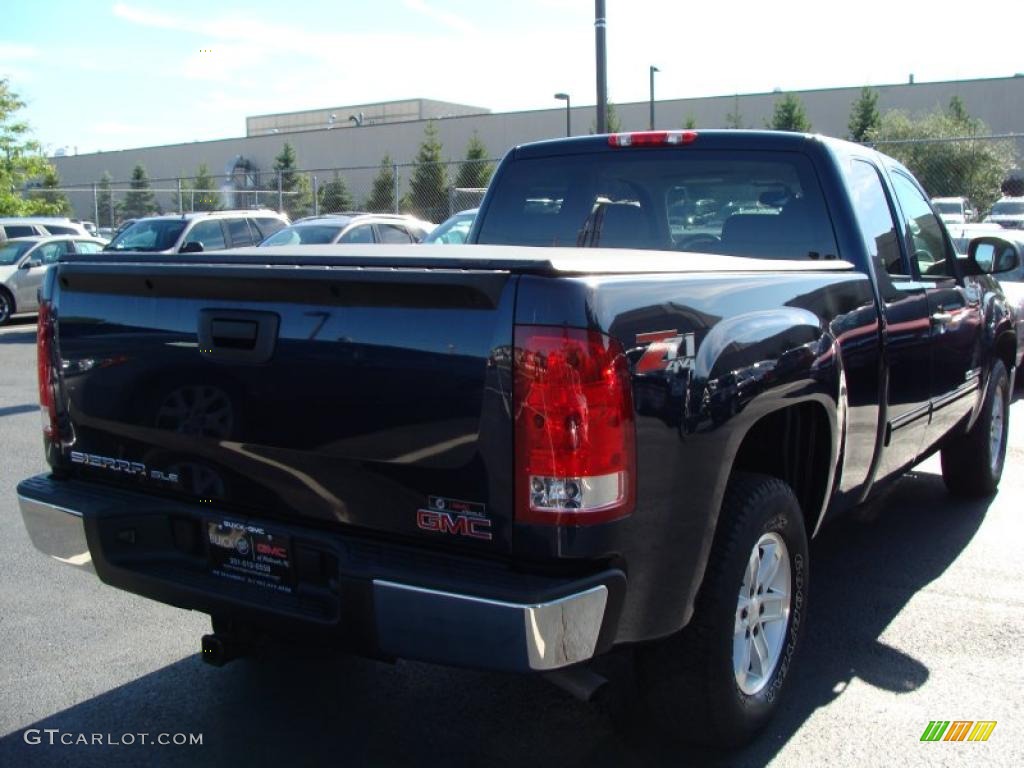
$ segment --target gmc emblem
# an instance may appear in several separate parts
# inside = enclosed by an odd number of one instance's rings
[[[417,527],[422,530],[461,536],[488,541],[492,541],[491,521],[480,517],[454,512],[449,512],[440,510],[420,509],[417,513]]]
[[[279,546],[275,546],[260,542],[256,546],[257,553],[281,559],[287,559],[287,551],[285,547]]]

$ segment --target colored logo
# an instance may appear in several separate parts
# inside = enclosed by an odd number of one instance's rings
[[[987,741],[998,721],[930,721],[919,741]]]

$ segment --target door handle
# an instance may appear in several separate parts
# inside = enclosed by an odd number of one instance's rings
[[[943,311],[936,312],[931,315],[931,321],[932,325],[941,325],[943,326],[948,324],[952,321],[953,317],[951,313]]]
[[[273,356],[277,340],[279,327],[279,316],[273,313],[242,310],[202,309],[199,314],[198,333],[199,351],[204,357],[218,362],[258,364],[266,362]]]

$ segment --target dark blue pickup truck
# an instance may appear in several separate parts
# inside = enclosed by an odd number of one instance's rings
[[[904,167],[869,148],[815,136],[743,131],[621,133],[539,143],[511,149],[495,175],[466,246],[343,246],[266,248],[176,255],[71,255],[48,273],[39,320],[39,387],[49,472],[17,487],[24,521],[37,548],[63,562],[92,570],[107,584],[213,617],[213,633],[202,638],[205,658],[221,664],[267,635],[379,657],[544,673],[579,692],[595,687],[592,659],[628,646],[648,715],[668,730],[722,743],[741,743],[767,722],[796,663],[810,592],[808,541],[828,520],[856,506],[936,450],[952,493],[993,494],[1002,474],[1016,347],[1012,318],[993,273],[1008,266],[1004,241],[982,237],[961,260],[926,195]]]

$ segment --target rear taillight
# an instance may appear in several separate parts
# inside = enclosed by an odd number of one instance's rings
[[[37,366],[40,406],[44,438],[47,443],[56,442],[59,438],[59,431],[56,404],[56,370],[53,363],[55,327],[52,305],[46,301],[40,303],[38,318],[37,343]]]
[[[683,145],[693,143],[698,137],[698,133],[694,131],[640,131],[642,132],[621,133],[609,134],[608,139],[609,145],[613,147],[632,147],[650,146],[657,147],[675,145]]]
[[[565,525],[585,525],[624,517],[633,511],[635,492],[635,425],[628,365],[622,345],[597,331],[543,326],[517,326],[515,331],[514,414],[515,436],[516,520],[520,522]]]

